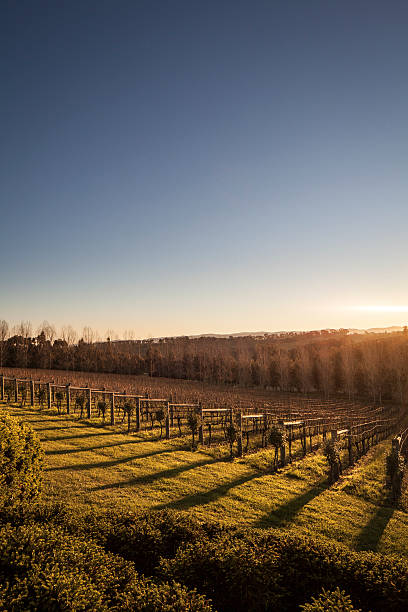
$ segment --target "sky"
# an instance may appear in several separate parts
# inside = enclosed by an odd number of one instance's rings
[[[136,338],[188,334],[399,325],[408,322],[407,245],[408,195],[408,3],[404,1],[348,0],[246,0],[109,0],[3,0],[0,7],[0,262],[0,317],[14,324],[21,320],[96,328],[103,337],[105,330],[134,330]]]

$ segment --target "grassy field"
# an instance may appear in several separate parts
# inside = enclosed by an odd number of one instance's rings
[[[174,439],[170,441],[151,439],[148,434],[127,435],[114,429],[69,418],[35,408],[2,405],[1,409],[31,424],[40,437],[46,456],[45,475],[47,500],[66,503],[78,510],[117,508],[132,510],[171,508],[187,511],[203,519],[214,519],[230,524],[246,525],[261,528],[274,527],[299,533],[309,533],[342,542],[353,549],[408,555],[408,513],[388,507],[385,488],[385,457],[391,443],[387,440],[374,448],[333,487],[328,487],[326,480],[326,461],[318,451],[274,474],[267,472],[272,460],[272,451],[266,451],[231,461],[224,450],[219,448],[191,451],[187,438]]]

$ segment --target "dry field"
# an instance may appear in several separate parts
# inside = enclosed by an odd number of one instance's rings
[[[33,379],[46,382],[53,381],[57,384],[65,384],[70,383],[76,386],[88,386],[99,389],[106,388],[107,390],[120,392],[125,391],[129,394],[143,394],[148,393],[153,397],[172,397],[173,401],[180,402],[196,402],[201,401],[210,407],[219,405],[232,406],[245,406],[250,405],[256,408],[262,408],[264,404],[283,397],[281,393],[255,388],[240,388],[223,385],[217,385],[195,381],[178,379],[154,378],[147,376],[140,376],[58,370],[12,368],[2,368],[1,372],[6,376]],[[291,394],[284,397],[293,397],[293,402],[297,398]]]

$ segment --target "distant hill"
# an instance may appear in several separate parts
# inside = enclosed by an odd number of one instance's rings
[[[375,333],[391,333],[402,332],[404,328],[403,326],[392,326],[384,328],[379,328],[357,329],[350,329],[348,330],[349,334],[356,333],[356,334]]]
[[[211,333],[189,336],[190,338],[213,337],[221,338],[238,337],[246,337],[250,336],[255,337],[261,337],[267,335],[272,335],[274,336],[311,333],[313,330],[306,331],[295,330],[291,331],[280,331],[268,332],[264,331],[254,332],[242,332],[227,334],[223,334]],[[381,327],[375,328],[361,329],[353,328],[347,329],[348,334],[384,333],[394,333],[403,331],[403,326],[389,326],[391,327],[379,328]],[[329,331],[333,333],[340,330],[329,329],[331,330],[318,330],[321,331]]]
[[[391,326],[382,328],[378,327],[365,329],[352,328],[312,330],[304,331],[306,330],[284,330],[271,332],[263,331],[253,331],[229,333],[210,333],[181,336],[169,336],[166,338],[187,338],[191,339],[206,338],[214,338],[223,339],[245,337],[259,337],[270,336],[286,338],[291,337],[313,335],[316,337],[323,336],[324,332],[332,334],[338,333],[351,335],[355,334],[362,335],[374,333],[377,334],[386,334],[402,332],[404,328],[403,326]],[[155,343],[167,337],[156,337],[148,339]],[[135,342],[132,340],[114,340],[115,343],[130,343]]]
[[[212,333],[201,334],[197,335],[189,336],[191,338],[196,338],[215,337],[219,338],[240,337],[246,337],[250,336],[255,337],[261,337],[265,335],[268,335],[280,333],[286,333],[284,332],[268,332],[261,331],[257,332],[240,332],[228,334]]]

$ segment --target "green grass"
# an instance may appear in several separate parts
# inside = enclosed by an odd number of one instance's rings
[[[273,474],[267,471],[273,460],[273,451],[265,450],[253,455],[231,461],[226,448],[190,450],[188,438],[181,438],[168,441],[153,439],[151,432],[128,436],[116,429],[69,418],[37,409],[2,406],[5,410],[31,424],[40,437],[46,454],[45,477],[46,500],[63,502],[80,512],[92,509],[108,509],[141,510],[157,508],[172,508],[187,511],[202,519],[214,519],[229,524],[254,526],[260,528],[273,527],[298,533],[309,533],[345,543],[350,548],[408,555],[408,514],[388,507],[385,484],[385,457],[390,446],[390,441],[383,442],[373,449],[333,487],[328,486],[326,478],[326,461],[319,451]]]

